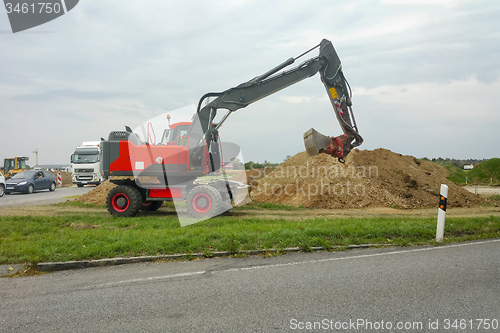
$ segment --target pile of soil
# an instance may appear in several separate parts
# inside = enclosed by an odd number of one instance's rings
[[[61,174],[62,186],[71,186],[73,185],[72,180],[72,173],[70,172],[58,171],[50,171],[56,178],[57,180],[57,176],[58,172],[62,173]]]
[[[107,196],[110,190],[116,186],[115,184],[111,183],[109,179],[99,185],[94,189],[88,192],[75,200],[77,202],[81,202],[87,204],[106,205]],[[157,178],[153,177],[139,177],[139,180],[145,182],[158,183]],[[131,177],[121,176],[111,177],[114,179],[126,179],[128,178],[132,180],[135,178]]]
[[[107,196],[110,190],[116,186],[116,185],[112,183],[108,180],[96,186],[96,188],[84,194],[75,200],[77,202],[81,202],[86,204],[105,205]]]
[[[438,206],[440,184],[447,184],[449,188],[448,203],[449,207],[468,207],[484,201],[480,196],[471,193],[447,179],[448,172],[445,167],[431,162],[419,160],[412,156],[405,156],[380,148],[372,151],[355,149],[347,156],[345,164],[338,163],[337,159],[325,154],[309,157],[306,152],[297,154],[275,169],[268,168],[247,170],[246,175],[251,189],[251,198],[255,201],[268,202],[313,208],[333,209],[373,207],[389,207],[409,209]],[[115,186],[108,180],[74,201],[101,205],[106,204],[107,193]]]
[[[258,186],[258,184],[259,180],[271,173],[274,170],[270,167],[265,167],[267,168],[258,168],[246,170],[246,179],[247,177],[246,183],[252,187],[254,187]]]
[[[423,207],[437,207],[439,196],[440,185],[445,184],[449,185],[448,206],[453,207],[466,207],[482,202],[482,198],[467,191],[447,179],[448,171],[444,167],[431,162],[419,160],[412,156],[405,156],[380,148],[372,151],[355,149],[347,156],[345,164],[338,163],[337,159],[325,154],[309,157],[306,152],[299,153],[288,160],[265,177],[258,181],[258,185],[251,190],[251,198],[256,201],[268,202],[313,208],[325,208],[330,209],[372,207],[418,208]]]

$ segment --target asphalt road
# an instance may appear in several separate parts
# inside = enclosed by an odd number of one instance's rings
[[[500,195],[500,187],[496,186],[478,186],[470,185],[468,186],[464,186],[463,188],[474,194],[487,195]]]
[[[94,186],[85,186],[80,188],[76,187],[66,187],[58,188],[52,192],[45,190],[32,193],[34,194],[16,193],[6,194],[2,197],[0,197],[0,207],[14,206],[33,205],[40,205],[58,203],[67,201],[71,197],[84,194],[95,188]]]
[[[500,239],[496,239],[432,247],[394,248],[359,250],[337,253],[301,253],[270,257],[223,258],[181,262],[138,264],[60,272],[28,278],[0,278],[0,332],[294,332],[298,331],[367,332],[499,332],[500,308]],[[459,329],[452,328],[456,318]],[[308,330],[309,325],[316,326],[317,330]]]

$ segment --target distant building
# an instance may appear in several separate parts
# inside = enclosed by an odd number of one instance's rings
[[[470,165],[464,165],[464,170],[469,170],[473,169],[474,165],[472,164],[468,164]]]
[[[51,165],[37,165],[33,167],[33,169],[38,170],[58,171],[72,172],[71,171],[71,165],[59,165],[53,164]]]

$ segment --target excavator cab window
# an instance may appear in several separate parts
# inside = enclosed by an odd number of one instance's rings
[[[161,145],[165,145],[169,144],[169,136],[171,129],[165,129],[162,136],[161,141],[157,144]]]
[[[182,137],[186,136],[188,131],[186,130],[188,129],[181,129],[177,132],[176,137],[175,139],[177,140]]]
[[[177,135],[172,139],[176,140],[174,142],[174,144],[178,145],[182,145],[189,149],[190,143],[189,139],[187,135],[187,130],[180,130],[182,131],[178,131]]]
[[[164,130],[161,141],[160,141],[159,145],[181,145],[183,144],[178,142],[182,137],[186,136],[188,131],[189,125],[177,125],[172,128],[166,129]]]
[[[188,130],[188,126],[184,125],[185,126],[177,126],[170,131],[170,135],[169,140],[171,144],[178,145],[183,145],[184,143],[184,138],[187,134]]]

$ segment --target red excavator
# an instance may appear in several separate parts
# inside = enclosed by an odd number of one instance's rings
[[[304,141],[307,153],[311,156],[321,153],[329,154],[342,162],[352,149],[364,141],[359,134],[352,111],[351,90],[344,76],[340,60],[331,42],[325,39],[321,43],[295,58],[291,58],[265,73],[239,85],[222,92],[205,94],[201,98],[191,122],[182,123],[166,131],[167,138],[156,143],[150,140],[144,141],[128,127],[123,131],[112,131],[107,140],[102,141],[102,172],[117,186],[110,191],[107,198],[107,208],[112,215],[123,216],[134,216],[141,210],[157,210],[164,201],[185,202],[186,211],[194,218],[203,219],[215,216],[232,208],[240,195],[248,193],[247,186],[243,183],[222,177],[206,182],[199,182],[200,177],[219,172],[221,167],[222,144],[219,137],[219,129],[233,112],[298,82],[319,73],[332,105],[335,114],[344,134],[336,137],[325,136],[312,128],[304,133]],[[304,61],[296,67],[285,69],[298,59],[319,47],[319,55]],[[221,117],[216,119],[219,110],[226,111]]]

